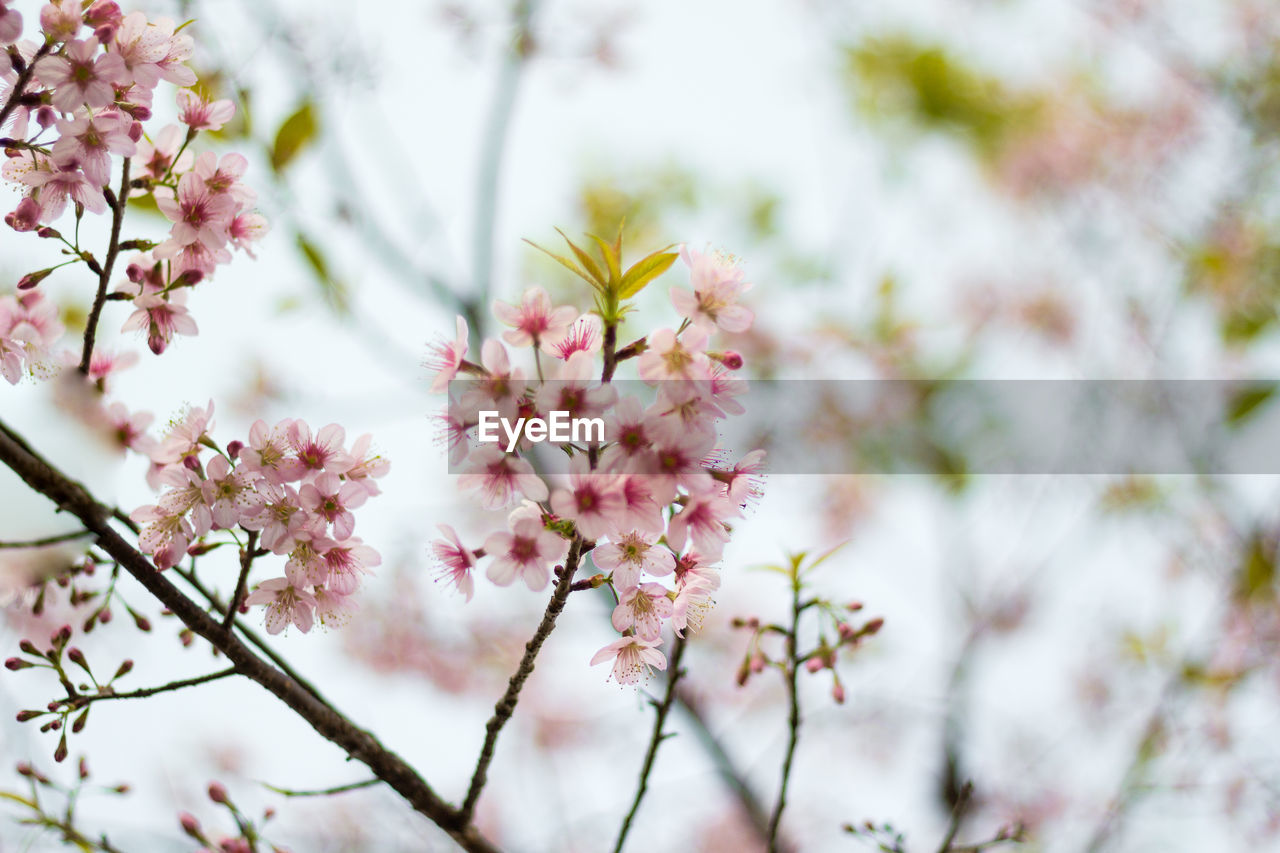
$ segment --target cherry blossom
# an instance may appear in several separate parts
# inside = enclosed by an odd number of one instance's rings
[[[514,328],[503,333],[504,340],[513,347],[542,346],[549,354],[554,354],[549,347],[563,338],[577,315],[577,310],[571,306],[558,306],[553,309],[550,297],[542,287],[531,287],[525,291],[518,306],[495,300],[492,306],[494,315],[500,322]]]
[[[660,644],[654,640],[649,640],[633,635],[619,638],[598,651],[591,659],[590,665],[594,666],[613,658],[614,660],[611,676],[619,685],[637,684],[648,680],[654,667],[664,671],[667,666],[666,656],[656,647]]]

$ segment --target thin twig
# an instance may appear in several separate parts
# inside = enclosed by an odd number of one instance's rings
[[[234,592],[227,608],[222,627],[226,630],[230,630],[245,594],[248,576],[254,559],[257,554],[256,549],[258,531],[250,531],[247,538],[247,544],[242,548],[240,556],[241,569]]]
[[[260,783],[266,788],[276,793],[289,797],[300,797],[327,796],[375,786],[383,783],[383,780],[376,778],[369,779],[323,789],[317,789],[297,790],[279,787],[265,783]]]
[[[951,853],[953,849],[953,843],[963,822],[972,794],[973,786],[971,781],[965,781],[959,790],[952,812],[947,832],[939,848],[937,853]]]
[[[573,577],[579,565],[583,540],[575,535],[552,595],[537,630],[526,645],[525,653],[517,669],[510,678],[507,690],[495,706],[493,715],[486,724],[486,736],[460,813],[464,823],[469,823],[479,796],[487,780],[487,770],[492,760],[498,735],[513,715],[522,687],[534,668],[536,657],[545,641],[554,628],[557,617],[562,610],[570,592]]]
[[[663,733],[665,722],[675,698],[677,684],[683,673],[680,664],[686,643],[685,638],[677,636],[674,642],[668,672],[666,693],[660,704],[655,703],[656,711],[655,722],[643,765],[640,774],[634,799],[630,809],[623,821],[614,848],[614,853],[621,853],[633,821],[647,790],[648,780],[656,759],[659,746],[668,736]]]
[[[137,689],[133,691],[78,695],[67,701],[70,707],[77,709],[99,701],[145,698],[166,692],[174,691],[211,682],[232,676],[238,673],[238,669],[234,666],[200,676],[171,682],[154,687]]]
[[[79,368],[80,373],[88,375],[96,337],[96,331],[100,315],[106,300],[107,291],[115,262],[119,253],[121,229],[130,191],[129,181],[131,162],[130,158],[124,158],[122,165],[120,189],[112,204],[112,221],[110,239],[106,255],[99,277],[98,288],[86,324],[82,356]]]
[[[15,549],[43,547],[58,544],[93,535],[91,531],[85,530],[79,530],[35,539],[16,541],[0,541],[0,549]]]
[[[792,616],[791,625],[786,637],[786,681],[789,705],[788,728],[788,742],[782,769],[782,774],[778,797],[769,823],[768,846],[770,853],[779,853],[779,831],[782,814],[785,808],[790,776],[797,744],[801,721],[798,692],[798,672],[800,665],[798,654],[798,624],[802,610],[801,595],[802,586],[797,567],[793,567],[792,584]]]

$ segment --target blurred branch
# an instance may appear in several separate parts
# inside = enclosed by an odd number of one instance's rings
[[[233,595],[226,609],[226,615],[222,624],[225,630],[230,630],[245,594],[248,576],[254,559],[260,553],[256,548],[258,536],[258,531],[250,531],[247,538],[247,543],[241,550],[240,557],[241,569]]]
[[[85,530],[81,530],[29,540],[0,541],[0,550],[7,549],[16,549],[44,547],[71,541],[93,535],[91,531]]]
[[[473,271],[475,292],[466,303],[471,309],[465,312],[477,333],[483,334],[483,319],[492,286],[493,248],[503,158],[523,70],[533,51],[531,25],[536,5],[535,0],[516,0],[512,15],[515,34],[501,70],[483,137],[477,193],[476,221],[474,226]]]
[[[668,669],[667,690],[661,703],[653,702],[656,712],[653,730],[648,748],[640,774],[637,788],[631,808],[623,820],[614,849],[614,853],[621,853],[632,823],[647,789],[648,779],[655,762],[658,749],[662,741],[672,735],[663,733],[664,725],[676,695],[676,687],[683,673],[680,664],[687,643],[683,636],[677,636],[674,642],[672,654]]]

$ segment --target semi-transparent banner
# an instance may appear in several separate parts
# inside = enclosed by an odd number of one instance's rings
[[[672,454],[704,454],[708,464],[731,465],[756,449],[766,450],[766,471],[775,474],[1280,474],[1280,382],[1268,380],[829,380],[732,380],[713,383],[617,381],[605,387],[596,382],[475,379],[450,382],[449,404],[440,426],[450,445],[450,472],[467,472],[477,450],[488,447],[530,458],[544,474],[566,471],[573,456],[594,455],[597,465],[642,474],[668,474]]]

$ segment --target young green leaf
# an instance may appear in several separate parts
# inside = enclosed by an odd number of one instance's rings
[[[597,290],[603,291],[602,286],[587,273],[582,270],[578,265],[571,260],[561,255],[559,255],[525,238],[525,242],[547,255],[578,276],[588,283]]]
[[[582,266],[601,288],[608,288],[611,282],[604,274],[597,262],[586,252],[576,245],[561,229],[557,228],[557,231],[569,246]]]
[[[677,254],[658,251],[647,256],[629,268],[622,278],[618,291],[619,298],[628,299],[640,292],[648,283],[662,274],[672,265],[678,256]]]

